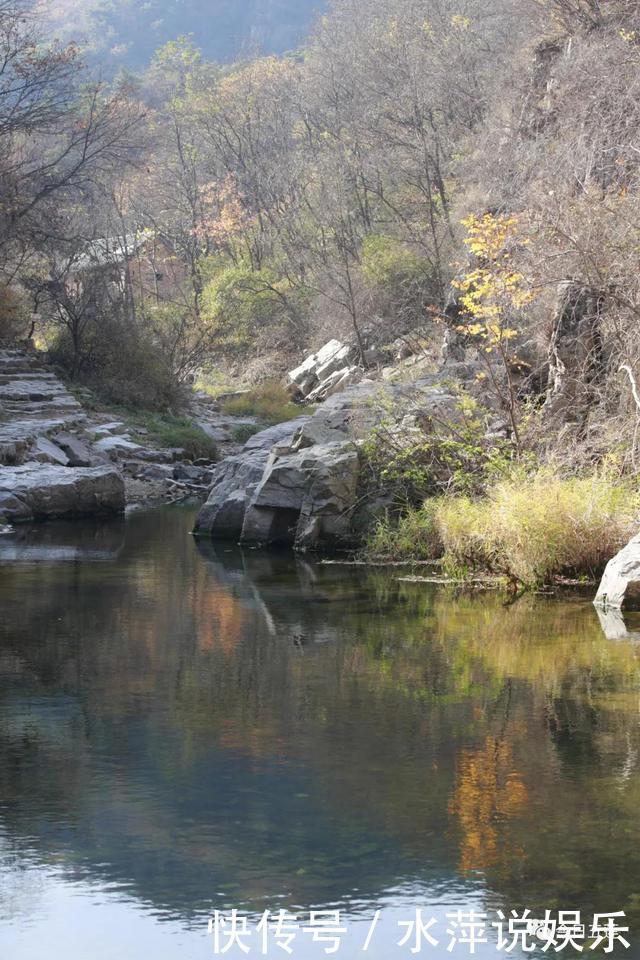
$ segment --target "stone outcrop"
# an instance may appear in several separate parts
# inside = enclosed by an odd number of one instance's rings
[[[36,353],[8,349],[0,351],[0,523],[63,517],[97,515],[123,512],[124,506],[124,483],[121,475],[71,432],[85,427],[87,418],[81,406],[53,373],[44,366]]]
[[[246,510],[258,485],[262,479],[271,449],[274,445],[290,439],[309,418],[303,417],[262,431],[250,437],[239,454],[225,458],[215,467],[208,499],[199,512],[196,524],[196,533],[224,539],[241,539]]]
[[[294,544],[300,550],[347,543],[350,538],[350,519],[355,503],[359,467],[357,447],[350,441],[329,443],[299,448],[304,436],[302,431],[294,435],[290,443],[273,447],[263,474],[247,507],[242,528],[241,539],[244,543]]]
[[[0,470],[0,519],[6,522],[37,520],[52,518],[114,514],[122,512],[125,504],[123,479],[117,470],[107,465],[90,468],[71,468],[63,466],[29,462],[13,468]]]
[[[35,351],[0,349],[0,490],[4,481],[9,489],[17,476],[29,489],[21,506],[10,499],[7,490],[4,500],[9,506],[4,513],[0,511],[0,523],[7,518],[59,516],[103,512],[108,501],[114,511],[123,509],[122,496],[113,480],[113,474],[122,475],[126,498],[130,501],[147,503],[164,501],[195,494],[201,496],[209,486],[212,463],[209,459],[193,464],[182,449],[158,446],[147,439],[148,430],[142,426],[135,428],[98,412],[87,413]],[[59,476],[53,472],[34,468],[48,465],[64,468],[68,473]],[[77,510],[70,501],[68,508],[60,505],[62,496],[79,497]],[[45,495],[47,486],[53,487],[49,502]],[[103,471],[95,469],[108,467],[108,484]],[[229,429],[229,447],[236,448]],[[42,496],[33,492],[39,482]],[[89,490],[92,485],[95,495],[92,501]],[[15,473],[17,467],[29,467]],[[48,501],[50,512],[44,508]]]
[[[362,368],[353,363],[355,349],[351,346],[334,339],[325,344],[318,352],[307,357],[300,366],[291,371],[288,375],[293,395],[298,399],[303,399],[309,402],[321,401],[360,381],[364,375]]]
[[[0,351],[0,466],[18,464],[24,461],[32,447],[40,438],[51,439],[53,434],[77,427],[87,419],[81,406],[53,373],[45,368],[35,354],[18,350],[5,349]]]
[[[557,302],[548,354],[548,364],[549,374],[545,407],[551,415],[560,415],[567,420],[579,420],[594,399],[594,392],[604,373],[603,340],[601,326],[601,295],[576,281],[567,280],[558,285]]]
[[[365,379],[326,400],[313,414],[262,432],[251,438],[239,454],[225,459],[215,468],[210,493],[197,518],[195,534],[230,539],[249,545],[287,544],[301,550],[345,547],[354,542],[356,531],[354,526],[361,461],[360,450],[362,441],[380,419],[381,403],[386,407],[400,396],[414,400],[422,416],[451,414],[456,406],[456,398],[436,383],[434,379],[397,386]]]
[[[596,606],[604,610],[619,610],[623,608],[640,608],[640,534],[630,540],[628,544],[614,557],[608,563],[599,586],[594,602]]]

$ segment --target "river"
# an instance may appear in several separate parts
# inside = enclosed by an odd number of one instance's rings
[[[289,914],[292,955],[306,960],[327,955],[388,960],[415,955],[469,957],[469,923],[478,917],[473,956],[499,957],[500,913],[580,910],[590,923],[594,913],[626,912],[630,950],[617,941],[610,956],[640,957],[640,648],[633,636],[607,640],[587,596],[525,597],[509,605],[497,592],[472,592],[402,580],[397,568],[365,569],[196,541],[189,535],[194,513],[186,507],[139,511],[112,523],[26,527],[0,537],[0,956],[9,960],[200,960],[230,942],[230,910],[248,930],[225,954],[287,956],[277,911]],[[545,956],[539,937],[533,955],[517,943],[507,956]],[[343,929],[322,941],[320,921]],[[267,910],[274,925],[256,927]],[[568,946],[559,956],[580,956]]]

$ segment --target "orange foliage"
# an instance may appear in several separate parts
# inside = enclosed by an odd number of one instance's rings
[[[513,768],[512,749],[508,742],[488,736],[481,748],[462,751],[458,763],[457,784],[449,805],[449,814],[457,816],[462,834],[460,857],[460,868],[465,871],[480,871],[495,865],[503,855],[511,859],[524,856],[522,851],[509,849],[503,822],[521,813],[528,802],[528,794],[520,774]]]

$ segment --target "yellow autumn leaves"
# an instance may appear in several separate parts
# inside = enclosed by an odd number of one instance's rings
[[[477,266],[453,283],[461,291],[460,304],[470,320],[461,329],[464,333],[484,340],[484,347],[489,353],[496,346],[515,337],[518,332],[509,325],[509,317],[533,301],[534,296],[526,277],[512,266],[512,252],[515,246],[527,244],[526,238],[518,236],[518,221],[516,217],[495,216],[488,213],[480,217],[472,215],[461,221],[467,230],[466,245],[477,261]]]

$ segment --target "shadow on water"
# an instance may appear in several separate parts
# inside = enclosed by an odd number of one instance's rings
[[[148,904],[161,915],[189,920],[226,905],[261,911],[266,905],[375,903],[396,887],[418,883],[426,889],[479,892],[494,907],[596,911],[626,909],[636,919],[640,905],[638,647],[633,634],[608,641],[591,604],[579,598],[524,598],[509,607],[498,597],[399,581],[392,570],[322,565],[284,553],[243,552],[232,546],[195,541],[188,535],[193,513],[174,509],[133,513],[124,525],[24,530],[5,548],[0,537],[0,829],[16,871],[61,865],[68,877],[96,879]]]

